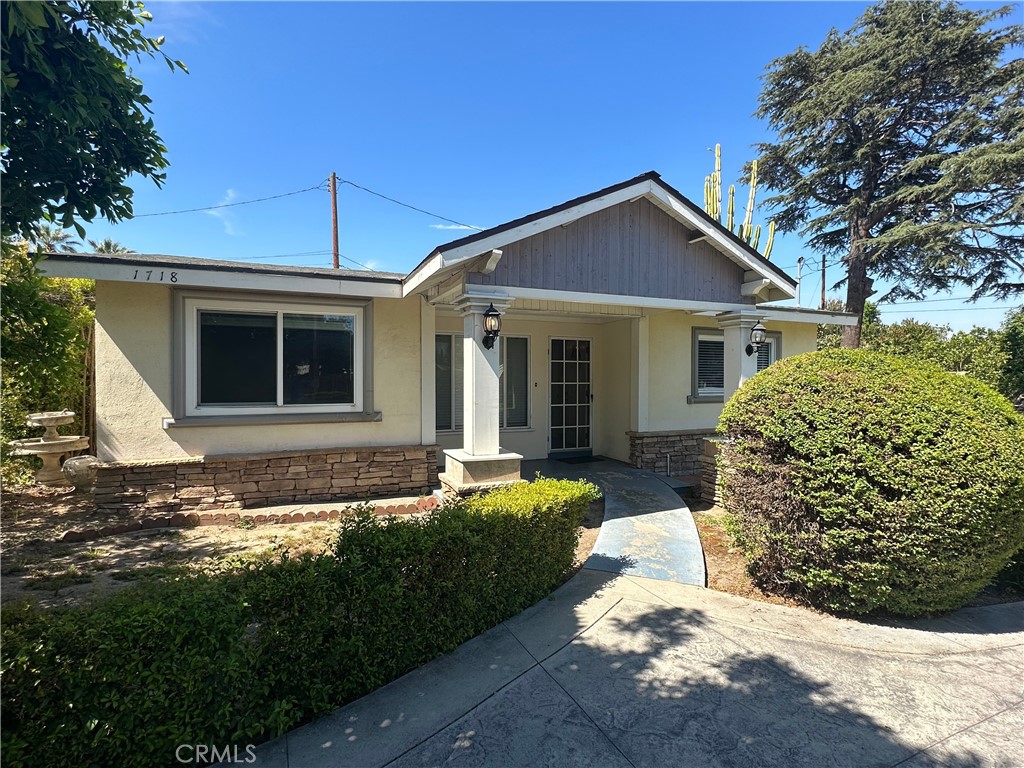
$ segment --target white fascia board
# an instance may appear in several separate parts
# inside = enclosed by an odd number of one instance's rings
[[[782,281],[772,272],[737,246],[726,236],[715,228],[710,227],[679,201],[659,186],[651,183],[651,196],[661,203],[662,207],[673,213],[689,228],[705,233],[707,240],[714,243],[731,259],[739,265],[770,281],[771,285],[789,297],[795,297],[796,292],[794,287]]]
[[[758,311],[764,314],[765,319],[784,322],[819,324],[828,324],[844,326],[855,326],[858,318],[853,314],[807,309],[772,308],[759,304]]]
[[[503,231],[486,238],[440,253],[445,268],[474,257],[487,253],[504,245],[573,221],[609,207],[646,195],[651,192],[651,181],[644,181],[602,196],[562,211],[535,220],[514,228]]]
[[[41,272],[47,276],[84,278],[102,281],[155,285],[170,287],[212,288],[373,298],[402,298],[402,288],[399,283],[320,278],[309,276],[250,273],[191,268],[187,267],[97,263],[90,263],[83,261],[44,259],[39,266]]]
[[[504,291],[512,298],[537,299],[575,303],[600,304],[697,312],[702,311],[712,311],[716,313],[735,312],[760,312],[756,305],[735,303],[736,304],[688,300],[680,300],[640,296],[590,293],[504,286],[500,289]],[[487,291],[494,291],[494,287],[469,284],[466,288],[466,294],[483,294]]]
[[[406,297],[420,289],[443,267],[442,254],[436,253],[427,260],[422,266],[417,268],[403,280],[402,291],[402,296]]]

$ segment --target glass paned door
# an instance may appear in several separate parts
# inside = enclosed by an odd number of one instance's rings
[[[591,380],[591,341],[584,339],[552,339],[550,343],[550,451],[583,451],[591,449],[591,411],[592,403]]]

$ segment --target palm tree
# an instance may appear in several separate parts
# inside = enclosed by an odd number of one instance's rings
[[[35,232],[30,239],[31,250],[38,253],[74,253],[81,244],[69,232],[51,224],[44,223],[39,225]]]
[[[111,254],[116,254],[135,253],[135,251],[108,237],[99,241],[87,240],[94,253]]]

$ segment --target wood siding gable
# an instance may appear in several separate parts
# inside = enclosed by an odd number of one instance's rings
[[[494,272],[488,275],[470,272],[466,281],[472,284],[672,299],[754,304],[754,298],[741,296],[744,270],[705,241],[692,244],[688,242],[692,233],[681,223],[644,197],[604,209],[571,222],[502,246],[503,255]]]

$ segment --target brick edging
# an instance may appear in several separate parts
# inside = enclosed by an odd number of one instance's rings
[[[251,520],[254,526],[314,522],[335,521],[349,512],[350,508],[336,509],[301,512],[261,513],[215,512],[196,512],[149,516],[132,521],[99,528],[73,529],[64,533],[60,540],[67,542],[82,542],[124,533],[163,528],[189,528],[209,526],[234,526],[241,520]],[[373,513],[378,516],[406,515],[433,510],[440,504],[436,497],[422,497],[412,504],[386,505],[376,505]]]

